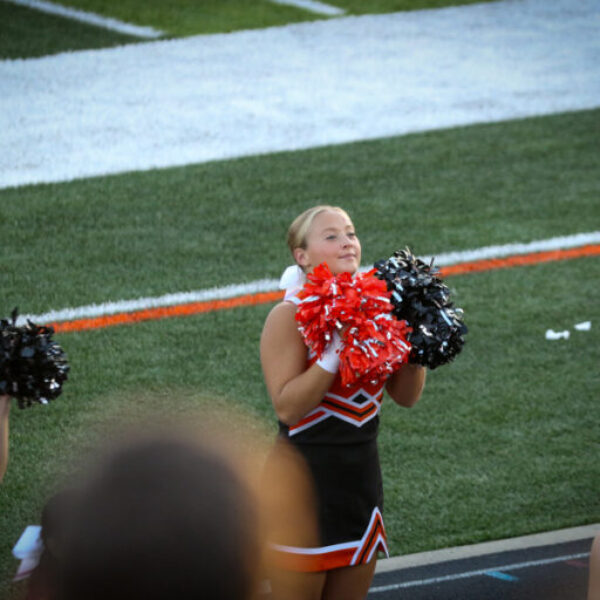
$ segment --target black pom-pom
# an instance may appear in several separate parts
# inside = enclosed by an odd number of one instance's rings
[[[454,307],[450,299],[450,290],[438,276],[439,270],[433,264],[428,265],[414,255],[407,249],[395,252],[393,256],[386,260],[375,262],[376,276],[386,282],[388,290],[392,292],[391,302],[394,306],[393,314],[396,318],[406,320],[413,330],[408,336],[412,348],[409,361],[432,369],[452,361],[462,349],[467,328],[463,321],[463,309]]]
[[[52,338],[54,331],[52,327],[39,326],[29,321],[23,326],[16,326],[17,309],[13,309],[10,319],[0,319],[0,394],[7,394],[16,398],[20,408],[24,408],[36,403],[45,404],[61,395],[63,382],[67,380],[69,365],[64,351]]]

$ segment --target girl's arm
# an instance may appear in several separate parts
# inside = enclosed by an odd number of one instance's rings
[[[419,399],[424,387],[426,376],[426,369],[420,365],[410,364],[404,364],[400,369],[393,373],[386,383],[386,390],[395,402],[400,405],[406,407],[412,407]]]
[[[295,320],[296,307],[292,303],[284,302],[274,307],[268,316],[261,336],[260,347],[261,362],[267,389],[278,417],[284,424],[293,425],[318,405],[333,382],[336,373],[331,373],[315,363],[307,369],[307,350]]]
[[[11,405],[10,400],[10,396],[6,395],[1,395],[0,398],[0,482],[1,482],[6,471],[8,461],[9,443],[9,414]]]

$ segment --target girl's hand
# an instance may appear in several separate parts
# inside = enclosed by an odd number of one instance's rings
[[[420,399],[426,379],[426,368],[419,365],[409,363],[404,365],[389,378],[385,388],[387,392],[398,405],[410,408]]]

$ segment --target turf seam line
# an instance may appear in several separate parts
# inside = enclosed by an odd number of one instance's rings
[[[56,332],[65,332],[104,328],[112,326],[171,317],[179,317],[245,306],[244,307],[283,300],[283,292],[278,290],[234,297],[229,299],[193,303],[146,309],[128,313],[121,313],[93,318],[50,323],[54,328]],[[441,268],[441,276],[446,276],[479,272],[501,268],[532,265],[551,261],[571,259],[586,256],[595,256],[600,255],[600,245],[579,248],[540,253],[536,255],[529,255],[482,261],[457,265],[460,269]]]
[[[453,265],[457,263],[487,259],[499,258],[507,256],[571,248],[592,244],[600,243],[600,231],[593,231],[564,236],[559,236],[541,240],[537,240],[527,243],[512,243],[501,245],[492,245],[472,250],[445,253],[435,256],[435,264],[439,266]],[[428,261],[434,257],[424,257],[423,260]]]
[[[197,302],[206,302],[224,300],[238,296],[277,291],[279,288],[277,279],[262,279],[244,284],[235,284],[195,291],[173,293],[155,297],[145,297],[132,300],[124,300],[51,311],[38,315],[22,315],[19,319],[18,324],[24,324],[27,319],[40,323],[102,316],[119,313]],[[544,251],[549,252],[580,247],[596,243],[600,245],[600,231],[550,238],[523,244],[512,243],[504,245],[489,246],[458,252],[441,253],[435,257],[435,265],[445,267],[443,271],[445,276],[475,270],[479,267],[487,269],[502,266],[498,259],[512,255],[511,261],[527,261],[525,255]],[[421,258],[426,262],[433,260],[430,255]]]
[[[76,331],[101,328],[117,325],[177,316],[183,316],[239,307],[275,302],[281,300],[283,294],[278,288],[277,280],[266,279],[251,283],[178,294],[171,294],[155,298],[144,298],[136,300],[85,306],[73,309],[65,309],[38,315],[21,315],[16,323],[22,324],[29,320],[38,323],[48,323],[58,332]],[[584,246],[490,259],[466,262],[440,268],[441,277],[486,271],[497,269],[531,265],[560,260],[600,255],[600,244],[588,244]]]
[[[334,6],[315,0],[269,0],[273,3],[283,5],[287,5],[306,10],[313,13],[331,16],[337,16],[345,14],[344,10]]]
[[[148,26],[141,26],[121,21],[110,17],[106,17],[90,12],[81,10],[42,0],[7,0],[8,2],[43,12],[74,20],[120,33],[147,39],[157,39],[165,34],[161,31]]]

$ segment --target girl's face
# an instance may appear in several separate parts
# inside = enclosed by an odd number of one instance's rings
[[[328,210],[316,215],[306,235],[306,249],[296,248],[293,253],[298,264],[307,272],[325,261],[334,275],[344,272],[354,273],[359,269],[361,258],[361,245],[355,233],[353,224],[346,215],[337,211]]]

